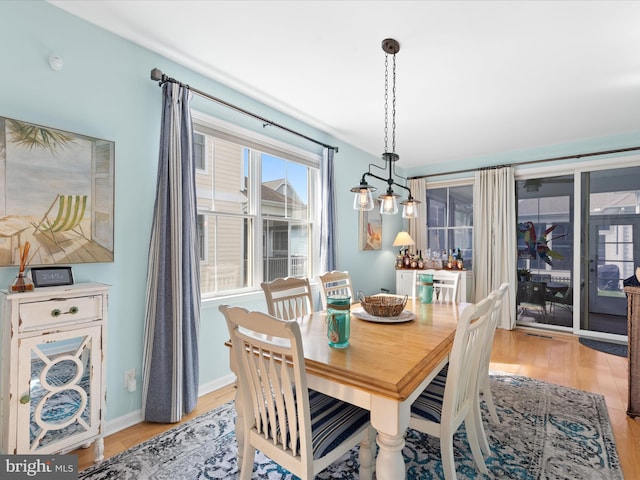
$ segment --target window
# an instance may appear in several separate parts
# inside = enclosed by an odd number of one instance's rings
[[[451,249],[455,252],[460,249],[465,268],[472,269],[473,210],[473,185],[465,185],[461,186],[436,188],[427,188],[426,192],[427,210],[427,245],[432,255],[441,255],[443,251]]]
[[[315,195],[317,191],[319,158],[279,145],[275,148],[274,143],[254,134],[219,126],[194,116],[194,132],[196,151],[200,150],[200,166],[196,172],[196,187],[201,268],[201,292],[204,296],[253,290],[262,282],[285,276],[310,277],[314,276],[312,256],[315,226],[317,222]]]

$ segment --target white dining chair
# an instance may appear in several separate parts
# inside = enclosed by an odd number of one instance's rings
[[[453,303],[457,302],[457,296],[460,274],[457,272],[452,272],[445,270],[436,270],[433,277],[434,283],[433,285],[434,289],[434,302],[436,301],[442,303]]]
[[[453,445],[453,435],[464,421],[474,462],[481,473],[488,474],[480,446],[474,417],[476,413],[475,406],[477,402],[477,383],[478,365],[489,324],[494,297],[490,296],[476,304],[465,307],[461,314],[457,327],[449,362],[437,375],[414,402],[411,407],[409,427],[440,439],[440,451],[445,480],[456,480],[456,475]]]
[[[483,346],[480,360],[477,383],[478,387],[478,400],[475,405],[476,411],[475,420],[480,444],[482,451],[486,454],[490,453],[490,449],[483,425],[480,404],[481,400],[484,400],[490,413],[492,419],[495,424],[499,424],[500,422],[495,406],[490,386],[490,377],[489,375],[491,356],[496,329],[505,303],[504,299],[509,287],[509,283],[505,282],[500,285],[500,287],[489,294],[494,298],[486,339]]]
[[[352,284],[350,274],[346,271],[330,271],[319,276],[320,284],[320,290],[323,310],[327,308],[327,296],[332,295],[346,295],[351,297],[351,302],[354,303],[354,297]]]
[[[288,277],[286,278],[279,278],[269,282],[263,282],[261,286],[264,292],[269,314],[278,318],[285,320],[291,320],[313,312],[313,299],[310,284],[308,278],[302,278]]]
[[[252,475],[256,449],[302,480],[312,480],[314,476],[359,444],[360,479],[371,480],[375,448],[375,430],[371,427],[369,411],[315,391],[308,389],[300,327],[297,321],[285,321],[260,312],[250,312],[243,308],[223,306],[219,308],[225,317],[231,338],[232,349],[235,360],[241,411],[237,412],[241,422],[236,427],[239,431],[240,480],[249,480]]]

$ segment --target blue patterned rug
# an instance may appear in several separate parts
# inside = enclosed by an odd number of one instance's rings
[[[455,434],[454,443],[458,479],[493,479],[542,480],[550,479],[623,480],[608,414],[603,396],[550,384],[525,377],[498,374],[492,376],[491,385],[501,424],[496,426],[488,422],[488,414],[484,409],[485,426],[492,452],[486,460],[490,475],[482,475],[475,470],[463,427]],[[81,472],[79,478],[86,480],[138,480],[165,479],[169,480],[232,479],[239,478],[235,454],[237,446],[234,431],[235,410],[232,401],[214,410]],[[409,429],[403,452],[407,466],[407,480],[443,479],[438,440]],[[318,475],[316,479],[352,480],[358,478],[356,448]],[[257,451],[253,479],[297,479]]]

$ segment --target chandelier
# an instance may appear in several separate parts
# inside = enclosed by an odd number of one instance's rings
[[[396,214],[398,210],[398,204],[396,198],[400,196],[393,191],[393,186],[407,190],[408,198],[400,203],[403,207],[402,218],[417,218],[417,206],[420,202],[415,200],[412,196],[411,191],[407,186],[396,182],[394,176],[403,179],[406,185],[407,178],[399,176],[395,171],[395,162],[399,159],[399,155],[395,153],[396,81],[396,55],[400,48],[399,43],[394,39],[389,38],[382,41],[382,48],[385,53],[385,83],[384,106],[385,115],[384,130],[384,144],[385,150],[381,157],[385,162],[385,168],[374,164],[369,164],[369,169],[361,177],[360,184],[349,191],[355,192],[354,205],[354,210],[367,211],[373,210],[374,206],[372,192],[377,189],[366,182],[367,177],[371,177],[387,183],[387,188],[385,193],[379,196],[381,214]],[[393,59],[392,74],[392,91],[391,132],[392,139],[391,144],[391,152],[389,152],[388,145],[389,116],[388,111],[389,89],[389,77],[388,58],[391,53]],[[384,171],[388,170],[388,179],[370,172],[372,166]]]

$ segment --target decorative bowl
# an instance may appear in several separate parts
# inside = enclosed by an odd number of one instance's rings
[[[361,305],[366,312],[371,315],[381,317],[392,317],[400,315],[404,310],[407,300],[407,295],[403,296],[403,297],[391,295],[383,295],[365,296],[362,292],[358,292],[358,296]]]

